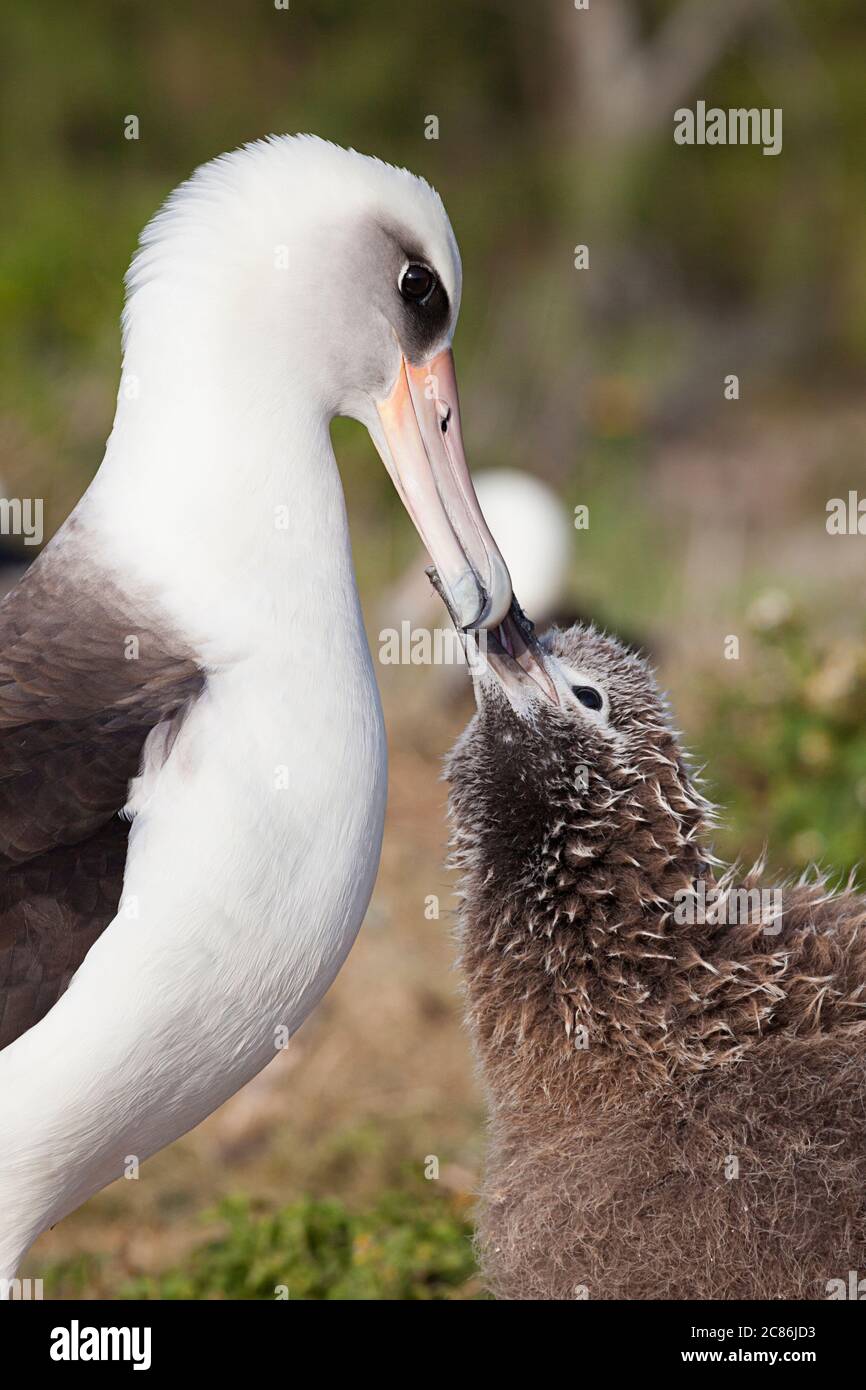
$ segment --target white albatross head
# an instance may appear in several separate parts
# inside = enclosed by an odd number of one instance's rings
[[[509,611],[511,588],[507,567],[482,517],[465,460],[451,345],[460,303],[462,275],[457,244],[440,197],[425,181],[403,170],[310,136],[281,136],[258,141],[203,165],[170,198],[146,229],[129,273],[124,325],[125,371],[139,359],[155,370],[186,376],[190,382],[222,383],[239,411],[275,413],[289,401],[297,418],[300,401],[327,421],[339,414],[356,419],[366,426],[434,563],[454,618],[464,628],[497,626]]]

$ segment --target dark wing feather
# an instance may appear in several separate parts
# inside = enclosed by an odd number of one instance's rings
[[[115,816],[81,844],[49,850],[29,861],[0,872],[0,1049],[43,1017],[60,996],[89,949],[115,915],[123,879],[129,823]]]
[[[0,1048],[38,1021],[60,996],[92,943],[115,914],[122,886],[129,827],[117,814],[126,802],[129,782],[138,773],[144,741],[156,724],[180,713],[201,690],[205,678],[189,647],[160,616],[156,602],[143,596],[133,597],[89,559],[93,552],[81,527],[71,521],[0,604]]]

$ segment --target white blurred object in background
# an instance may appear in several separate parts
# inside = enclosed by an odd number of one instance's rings
[[[568,510],[552,489],[538,478],[520,470],[496,469],[472,473],[480,505],[510,571],[514,595],[529,618],[542,630],[567,602],[570,553],[574,535]],[[382,623],[395,627],[408,620],[413,628],[447,624],[444,608],[424,575],[424,557],[419,557],[385,598],[381,608]]]

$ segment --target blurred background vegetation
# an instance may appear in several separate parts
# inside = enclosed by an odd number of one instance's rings
[[[422,172],[443,192],[464,256],[464,307],[456,343],[467,443],[473,467],[522,467],[549,481],[566,507],[589,506],[590,527],[574,534],[570,606],[641,641],[655,658],[723,817],[717,849],[749,858],[768,843],[773,867],[798,871],[812,861],[847,872],[866,844],[866,536],[826,534],[826,501],[866,487],[866,200],[864,190],[866,11],[849,0],[593,0],[585,13],[568,0],[439,0],[436,6],[359,0],[184,0],[82,0],[74,7],[5,5],[0,26],[3,236],[0,245],[0,485],[8,496],[43,496],[49,533],[66,515],[98,466],[117,391],[122,278],[142,226],[171,188],[204,159],[270,132],[309,130]],[[472,1196],[483,1146],[483,1104],[474,1085],[451,964],[440,757],[468,715],[468,705],[441,700],[427,670],[382,671],[392,751],[392,791],[382,872],[362,939],[323,1007],[269,1071],[201,1128],[44,1237],[30,1259],[50,1295],[268,1297],[282,1284],[296,1297],[479,1297],[470,1244]],[[374,644],[382,596],[416,555],[411,529],[362,430],[337,421],[334,438],[347,489],[358,568]],[[709,105],[783,108],[784,147],[775,159],[752,147],[680,147],[673,143],[673,110],[703,97]],[[725,374],[739,374],[740,400],[724,399]],[[424,918],[427,895],[442,895],[439,920]],[[589,246],[589,270],[574,269],[575,245]],[[124,139],[124,118],[138,115],[140,139]],[[441,1162],[438,1181],[423,1177],[430,1154]],[[424,138],[429,115],[439,118],[438,140]]]

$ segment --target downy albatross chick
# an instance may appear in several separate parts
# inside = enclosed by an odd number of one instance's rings
[[[142,1160],[200,1121],[275,1057],[276,1039],[297,1029],[332,982],[358,932],[377,872],[385,804],[386,756],[380,704],[356,589],[343,495],[329,436],[329,421],[340,413],[365,423],[438,566],[461,626],[498,624],[511,604],[509,577],[475,501],[462,450],[451,343],[460,300],[461,264],[449,220],[435,191],[407,172],[306,136],[257,142],[200,168],[147,227],[128,279],[122,378],[115,421],[100,470],[75,512],[0,608],[0,1279],[8,1278],[38,1232],[122,1173],[130,1155]]]
[[[758,908],[758,877],[714,876],[707,844],[711,809],[695,787],[647,664],[592,628],[578,627],[546,637],[541,658],[556,687],[555,703],[489,638],[487,666],[475,673],[477,712],[449,758],[454,860],[463,871],[459,934],[471,1029],[489,1101],[491,1138],[478,1235],[482,1264],[493,1293],[509,1299],[822,1299],[866,1265],[866,901],[851,890],[833,895],[824,884],[799,882]],[[714,921],[702,919],[700,893],[721,888]]]

